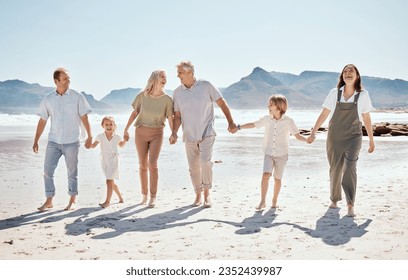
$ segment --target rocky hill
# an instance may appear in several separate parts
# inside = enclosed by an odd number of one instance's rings
[[[269,96],[273,94],[279,93],[284,95],[288,98],[290,107],[306,109],[309,108],[320,108],[329,91],[337,85],[339,74],[334,72],[310,71],[305,71],[298,75],[288,73],[274,72],[268,72],[262,68],[256,67],[251,74],[243,78],[238,82],[226,88],[223,92],[224,97],[233,108],[264,108]],[[362,76],[363,87],[369,91],[374,107],[381,109],[396,108],[408,108],[408,82],[400,79],[393,80],[381,78]]]
[[[19,80],[8,80],[0,83],[0,112],[15,113],[35,113],[37,110],[44,96],[49,93],[55,89],[54,87],[44,87],[36,83],[32,84]],[[110,107],[106,104],[96,100],[92,95],[81,92],[85,97],[89,103],[92,108],[96,110],[109,108]]]
[[[282,94],[287,97],[291,108],[305,109],[320,108],[329,91],[337,85],[339,73],[318,71],[305,71],[298,75],[273,71],[269,72],[259,67],[255,67],[251,73],[237,82],[225,88],[220,89],[228,103],[233,109],[258,109],[265,108],[269,97],[273,94]],[[43,96],[55,88],[45,87],[35,83],[31,84],[18,80],[8,80],[0,83],[0,112],[29,112],[38,108]],[[381,78],[362,76],[363,86],[369,91],[374,107],[378,109],[408,108],[408,82],[400,79],[393,80]],[[114,111],[131,110],[131,105],[136,95],[140,92],[141,88],[126,88],[113,90],[98,102],[91,94],[82,92],[95,111],[108,109]],[[172,95],[172,91],[166,90],[167,94]]]

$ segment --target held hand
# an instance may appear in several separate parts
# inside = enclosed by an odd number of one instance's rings
[[[34,153],[38,154],[39,149],[38,142],[34,142],[32,149],[33,149]]]
[[[92,145],[92,137],[88,137],[86,141],[85,140],[85,145],[84,145],[86,149],[90,149]]]
[[[128,132],[126,131],[125,130],[123,137],[123,138],[125,141],[129,141],[130,137]]]
[[[169,138],[169,142],[171,145],[176,143],[177,141],[178,136],[177,135],[176,133],[172,133],[172,134]]]
[[[233,134],[237,132],[238,130],[237,126],[234,122],[230,124],[229,125],[227,130],[231,133]]]
[[[306,140],[308,144],[309,142],[309,144],[313,143],[316,138],[314,135],[310,135]]]

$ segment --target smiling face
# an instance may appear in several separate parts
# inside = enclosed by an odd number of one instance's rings
[[[109,134],[113,134],[115,132],[116,126],[115,122],[109,118],[104,118],[103,123],[102,121],[102,126],[104,129],[105,133]]]
[[[358,75],[355,68],[353,66],[349,65],[345,67],[342,74],[343,79],[347,86],[348,85],[354,85],[357,79],[358,79]]]
[[[272,116],[276,119],[280,119],[280,116],[281,118],[283,114],[285,114],[288,107],[288,103],[286,98],[282,95],[278,94],[274,94],[276,95],[272,95],[269,99],[269,102],[268,107],[270,116]]]
[[[274,103],[270,102],[268,106],[269,114],[271,116],[273,116],[277,114],[278,112],[280,115],[280,111],[277,108],[277,107]]]
[[[164,88],[164,87],[166,84],[167,80],[166,73],[164,72],[160,72],[158,80],[158,83],[159,87]]]
[[[186,71],[183,66],[179,66],[177,69],[177,77],[181,80],[179,81],[187,87],[191,87],[194,83],[194,76],[192,71]]]
[[[62,71],[57,79],[54,80],[55,83],[57,88],[57,92],[60,94],[62,94],[66,92],[69,87],[70,83],[70,77],[68,73],[69,72]]]

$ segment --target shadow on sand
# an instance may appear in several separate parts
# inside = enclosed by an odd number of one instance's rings
[[[36,211],[31,213],[25,214],[11,218],[0,220],[0,230],[2,230],[28,225],[32,225],[40,223],[45,223],[56,222],[67,218],[80,217],[88,217],[90,213],[101,210],[101,207],[91,207],[87,208],[82,208],[71,211],[66,211],[62,210],[56,211],[48,211],[42,212]]]
[[[324,243],[332,246],[336,246],[345,244],[349,242],[351,238],[362,237],[366,233],[367,233],[366,229],[372,221],[371,219],[367,219],[363,224],[357,225],[352,217],[345,216],[341,218],[339,214],[340,208],[329,208],[326,212],[321,218],[317,220],[315,229],[306,228],[292,223],[285,223],[291,225],[295,228],[302,230],[306,234],[314,238],[320,238]]]
[[[187,222],[177,222],[184,220],[193,215],[199,212],[204,208],[198,207],[187,206],[171,210],[166,212],[154,214],[143,218],[130,218],[134,215],[142,212],[148,209],[147,207],[136,209],[137,205],[122,209],[116,212],[97,216],[92,218],[80,217],[73,222],[65,226],[67,236],[68,235],[82,235],[80,234],[93,235],[92,239],[106,239],[115,237],[128,232],[148,232],[162,230],[196,223],[199,221]],[[98,228],[109,228],[111,231],[97,235],[91,230]]]
[[[215,219],[203,219],[187,222],[180,222],[201,211],[203,207],[197,207],[187,206],[156,214],[142,218],[131,217],[148,209],[148,207],[136,208],[141,205],[135,205],[117,211],[112,213],[102,214],[95,217],[88,217],[92,213],[103,209],[99,207],[94,207],[82,208],[71,211],[60,211],[34,212],[7,219],[0,220],[0,230],[41,223],[51,223],[70,218],[77,218],[71,223],[65,224],[66,234],[75,236],[83,234],[92,235],[92,239],[104,239],[113,238],[127,232],[150,232],[188,225],[201,222],[207,222],[224,223],[239,228],[234,232],[237,234],[253,234],[261,232],[262,228],[266,229],[283,225],[289,225],[304,232],[307,235],[313,238],[319,238],[326,244],[333,246],[343,245],[349,242],[352,238],[361,237],[367,232],[366,229],[373,220],[367,219],[363,224],[357,225],[353,218],[345,216],[341,218],[339,214],[340,208],[333,209],[329,208],[320,219],[317,220],[315,229],[304,227],[294,223],[285,222],[273,223],[277,216],[275,209],[271,209],[265,213],[261,212],[255,212],[253,216],[246,218],[241,222],[237,222]],[[108,228],[113,230],[97,235],[92,230],[98,228]]]
[[[280,225],[280,222],[278,225],[277,223],[273,224],[274,219],[277,217],[276,210],[271,208],[270,210],[263,214],[263,211],[256,211],[253,216],[246,218],[241,222],[235,222],[223,220],[209,219],[202,219],[198,220],[201,222],[212,221],[210,222],[223,223],[228,224],[240,228],[235,231],[236,234],[252,234],[260,232],[262,228],[269,228]]]

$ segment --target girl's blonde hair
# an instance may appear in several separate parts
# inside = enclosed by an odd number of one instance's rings
[[[115,119],[111,116],[107,116],[103,117],[103,118],[101,122],[101,126],[103,127],[104,121],[107,120],[111,121],[113,123],[114,127],[115,128],[116,128],[116,124]]]
[[[149,77],[148,82],[146,86],[142,92],[146,95],[148,95],[152,94],[155,88],[155,87],[160,80],[160,75],[161,73],[165,73],[165,71],[161,69],[160,69],[152,72],[151,76]]]
[[[281,116],[285,114],[287,110],[288,106],[288,102],[285,96],[278,94],[274,95],[272,95],[269,99],[269,104],[271,104],[275,105],[280,112]]]

